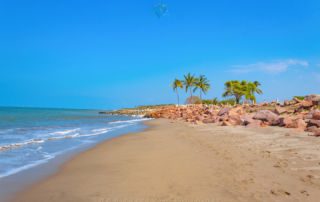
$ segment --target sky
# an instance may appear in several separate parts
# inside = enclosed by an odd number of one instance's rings
[[[211,90],[203,97],[210,99],[216,97],[220,99],[224,89],[224,83],[229,80],[240,80],[259,81],[264,94],[257,97],[259,101],[284,100],[296,95],[303,95],[320,92],[320,0],[218,0],[199,0],[195,1],[169,0],[138,0],[132,1],[116,0],[57,0],[53,1],[33,0],[0,0],[0,106],[56,107],[71,108],[109,109],[149,104],[176,103],[176,96],[170,86],[174,78],[182,79],[184,74],[206,75],[211,82]],[[167,6],[168,12],[159,18],[155,13],[153,8],[161,2]],[[188,95],[181,89],[182,101]]]

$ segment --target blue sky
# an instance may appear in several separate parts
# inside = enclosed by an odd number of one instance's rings
[[[168,15],[158,18],[152,9],[160,0],[113,1],[109,0],[76,0],[34,1],[0,0],[0,106],[68,107],[73,108],[110,108],[127,107],[145,104],[174,103],[176,98],[170,86],[171,81],[176,77],[181,78],[184,73],[206,74],[211,82],[212,88],[205,98],[221,97],[224,82],[233,79],[260,80],[264,94],[258,97],[258,101],[290,98],[294,95],[302,95],[312,93],[320,93],[320,2],[316,0],[248,0],[230,1],[201,0],[193,1],[172,0],[162,1],[168,8]],[[181,96],[185,99],[185,93],[181,91]]]

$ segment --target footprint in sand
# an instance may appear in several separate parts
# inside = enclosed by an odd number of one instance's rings
[[[312,181],[314,178],[314,176],[309,174],[310,175],[307,175],[303,177],[300,178],[300,180],[306,183],[313,184],[313,181]]]
[[[273,190],[275,189],[273,189],[269,192],[273,195],[278,196],[290,196],[291,194],[291,193],[282,189]]]
[[[288,167],[288,164],[286,160],[281,160],[277,161],[275,165],[274,166],[274,167],[279,168],[284,168]]]
[[[305,190],[301,190],[300,193],[306,196],[309,196],[309,193]]]

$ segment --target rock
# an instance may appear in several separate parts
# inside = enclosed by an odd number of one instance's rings
[[[293,122],[292,118],[288,117],[281,117],[279,120],[277,125],[281,126],[282,127],[288,127],[292,125],[293,123]]]
[[[256,128],[261,127],[262,121],[258,120],[251,119],[254,120],[245,126],[249,128]]]
[[[307,128],[306,131],[311,132],[316,132],[318,129],[319,128],[315,126],[311,126]]]
[[[320,135],[320,130],[316,130],[316,132],[315,130],[313,136],[319,137]]]
[[[314,105],[312,101],[307,100],[303,100],[303,101],[299,103],[300,107],[305,109],[310,108]]]
[[[215,120],[213,119],[204,119],[202,122],[206,124],[213,123],[215,123]]]
[[[254,120],[252,115],[250,114],[246,114],[242,116],[241,117],[241,124],[246,126],[247,125],[251,123],[252,122],[256,121],[258,120]]]
[[[278,107],[278,105],[275,109],[275,113],[278,115],[280,115],[288,111],[284,108],[282,107]]]
[[[275,123],[275,124],[279,121],[279,117],[278,115],[274,113],[269,110],[261,110],[259,111],[254,115],[253,119],[264,121],[266,121],[271,124]]]
[[[315,126],[319,128],[320,126],[320,120],[315,120],[313,119],[308,122],[308,126]]]
[[[313,112],[312,115],[312,119],[319,120],[320,120],[320,111],[318,110],[317,110]]]
[[[221,126],[232,126],[232,124],[227,121],[223,121],[221,124]]]
[[[218,116],[222,116],[228,114],[230,110],[230,108],[226,107],[228,108],[223,108],[218,112]]]
[[[310,95],[306,96],[304,100],[309,101],[310,101],[315,105],[320,105],[320,95]]]
[[[232,125],[241,125],[242,121],[241,120],[240,115],[234,114],[236,115],[229,115],[228,120],[228,122]]]
[[[299,118],[297,119],[295,119],[292,124],[292,128],[294,128],[300,131],[304,131],[306,129],[307,125],[307,124],[303,119]]]
[[[237,106],[239,107],[232,108],[230,109],[228,114],[231,115],[243,115],[245,113],[244,108],[243,106]]]

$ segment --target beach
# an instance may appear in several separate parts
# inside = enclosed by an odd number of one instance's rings
[[[112,201],[317,201],[320,196],[320,155],[319,151],[320,139],[310,136],[306,133],[278,127],[252,128],[247,128],[240,126],[229,126],[223,127],[212,124],[200,125],[195,125],[183,122],[164,119],[157,119],[144,123],[150,127],[142,132],[128,134],[105,141],[90,149],[77,155],[61,166],[57,172],[47,178],[28,187],[17,195],[12,201]]]

